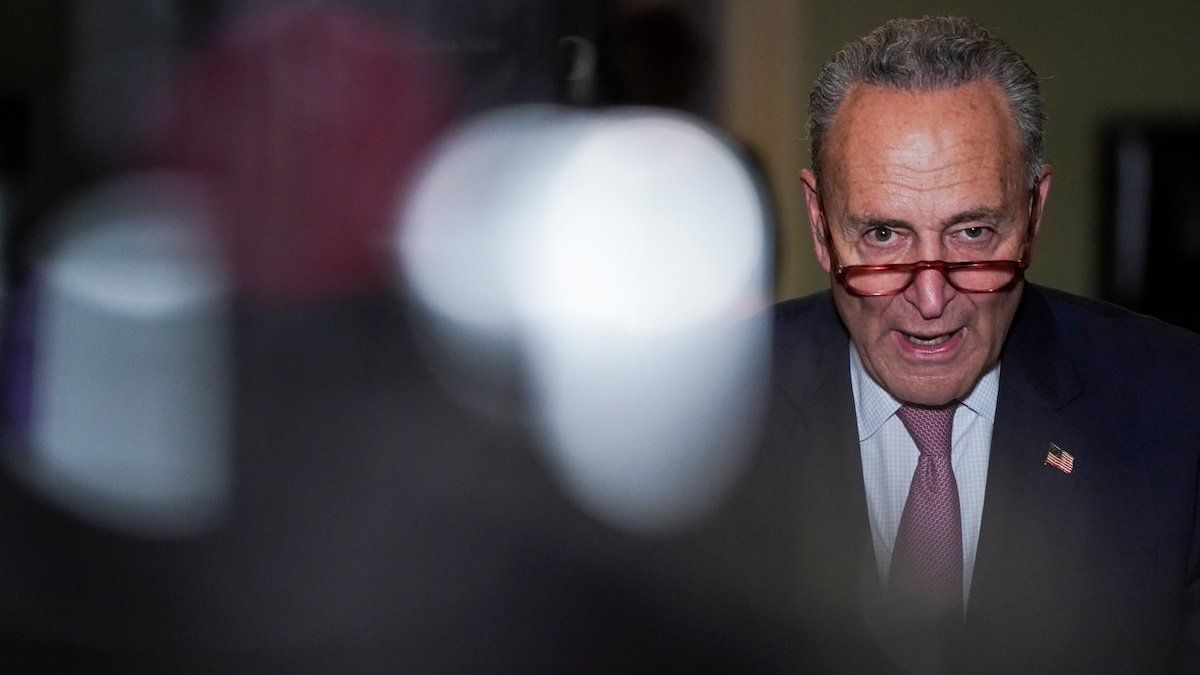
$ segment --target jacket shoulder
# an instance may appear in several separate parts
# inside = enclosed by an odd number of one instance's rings
[[[1037,288],[1032,291],[1045,300],[1063,337],[1066,348],[1076,355],[1075,359],[1081,370],[1114,382],[1124,381],[1137,388],[1149,383],[1165,384],[1176,391],[1200,392],[1193,382],[1200,373],[1200,335],[1193,332],[1106,302],[1081,297],[1055,290]]]
[[[777,380],[786,383],[793,396],[800,398],[824,381],[831,368],[847,360],[849,337],[838,315],[829,292],[823,291],[811,295],[782,302],[772,309],[773,330],[772,371]]]
[[[780,302],[772,308],[772,326],[777,342],[798,339],[803,335],[823,332],[832,328],[841,327],[829,291],[821,291],[810,295]]]
[[[1041,296],[1046,301],[1060,326],[1072,337],[1086,341],[1088,337],[1106,337],[1111,347],[1126,347],[1136,345],[1135,353],[1166,348],[1176,351],[1177,356],[1200,357],[1200,334],[1164,322],[1156,318],[1140,314],[1114,304],[1041,287],[1032,287],[1031,291]]]

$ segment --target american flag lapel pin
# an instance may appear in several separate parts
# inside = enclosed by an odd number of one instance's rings
[[[1051,443],[1044,461],[1044,465],[1049,465],[1054,467],[1066,474],[1070,474],[1073,469],[1074,459],[1072,455],[1064,450],[1055,443]]]

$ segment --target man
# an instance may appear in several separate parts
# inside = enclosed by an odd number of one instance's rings
[[[784,665],[863,670],[1160,669],[1196,665],[1198,580],[1197,473],[1200,463],[1200,386],[1200,340],[1190,333],[1108,306],[1024,283],[1051,184],[1050,167],[1042,163],[1042,101],[1035,74],[1007,45],[965,18],[894,20],[848,46],[825,65],[811,94],[812,170],[801,173],[817,259],[831,277],[831,290],[777,307],[776,396],[766,450],[747,477],[728,536],[755,537],[739,558],[760,626],[799,626],[780,647]]]

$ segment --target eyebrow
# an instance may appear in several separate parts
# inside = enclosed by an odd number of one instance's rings
[[[993,222],[1003,220],[1005,215],[1001,210],[990,207],[976,207],[976,208],[960,213],[942,221],[942,227],[948,227],[962,223],[979,221],[988,222]]]
[[[953,215],[941,221],[940,226],[944,228],[967,222],[982,221],[1001,221],[1004,217],[1003,212],[996,208],[979,206]],[[844,222],[856,228],[862,228],[873,229],[879,227],[894,229],[914,229],[911,222],[900,219],[868,216],[847,216]]]

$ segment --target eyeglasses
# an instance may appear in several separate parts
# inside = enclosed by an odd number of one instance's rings
[[[950,285],[959,292],[976,293],[995,293],[1010,289],[1021,279],[1030,262],[1029,258],[1035,225],[1036,186],[1030,208],[1030,217],[1019,259],[952,262],[938,260],[891,264],[842,265],[838,261],[829,223],[821,203],[820,207],[825,225],[825,236],[836,280],[852,295],[860,297],[892,296],[903,292],[912,284],[919,272],[930,269],[939,271]]]

